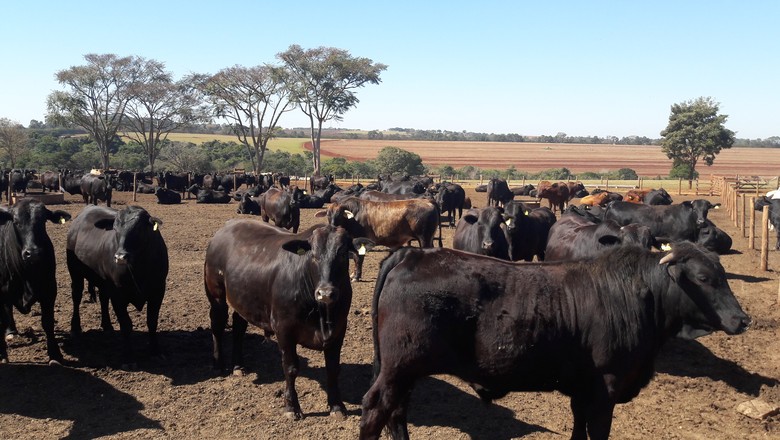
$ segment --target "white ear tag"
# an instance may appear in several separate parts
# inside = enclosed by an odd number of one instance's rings
[[[153,231],[157,231],[158,229],[158,223],[156,222],[154,222],[153,227]]]
[[[344,213],[347,219],[352,219],[354,218],[354,214],[350,211],[349,210],[345,210]]]
[[[512,221],[511,217],[510,219],[506,219],[505,224],[508,226],[510,226]]]
[[[361,244],[359,248],[358,249],[358,255],[362,255],[360,256],[366,255],[366,248],[364,244]]]
[[[61,217],[59,222],[60,224],[64,224],[66,223],[66,219],[63,217]]]
[[[526,217],[527,216],[529,215],[529,211],[526,210],[525,213]]]
[[[663,243],[661,246],[661,250],[664,251],[671,251],[672,249],[671,245],[667,243]]]

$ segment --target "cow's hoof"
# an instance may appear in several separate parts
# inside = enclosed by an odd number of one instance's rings
[[[340,418],[344,419],[347,417],[347,413],[345,407],[342,405],[337,405],[330,408],[330,416],[334,418]]]
[[[11,342],[13,340],[15,335],[12,333],[8,333],[10,334],[5,335],[5,338],[6,342]]]
[[[233,368],[233,373],[232,371],[233,376],[242,377],[246,375],[246,371],[243,367],[237,366]]]
[[[62,362],[59,360],[54,359],[50,359],[48,363],[49,366],[62,366]]]
[[[291,420],[297,420],[295,421],[302,419],[303,417],[302,413],[299,410],[298,412],[294,411],[285,411],[284,416],[285,414],[285,417]]]
[[[8,364],[9,362],[7,358],[0,358],[0,364]]]

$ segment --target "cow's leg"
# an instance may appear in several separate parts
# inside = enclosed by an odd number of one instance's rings
[[[81,334],[82,330],[80,318],[80,304],[82,299],[84,284],[84,278],[76,274],[71,271],[71,288],[73,311],[71,321],[71,334],[75,336]]]
[[[395,378],[388,378],[384,372],[381,372],[374,383],[363,398],[362,405],[362,413],[360,423],[360,433],[359,438],[363,440],[368,439],[379,439],[383,428],[387,424],[390,417],[398,408],[406,394],[398,385]],[[399,431],[397,425],[393,431],[394,436]]]
[[[584,394],[573,396],[571,400],[571,406],[574,419],[574,425],[571,438],[573,440],[585,440],[589,437],[592,440],[604,440],[608,439],[611,428],[614,406],[614,404],[608,399],[606,391],[596,391],[593,395]]]
[[[159,345],[157,330],[159,319],[159,314],[163,298],[164,286],[156,291],[160,293],[153,294],[153,299],[150,300],[147,305],[147,325],[149,340],[150,354],[153,356],[159,356],[161,353]]]
[[[7,345],[6,338],[0,338],[0,364],[4,364],[8,362]],[[7,333],[9,324],[8,321],[8,315],[5,311],[7,305],[2,304],[3,311],[0,315],[0,329]]]
[[[108,289],[100,288],[98,294],[100,303],[101,311],[101,328],[106,332],[112,332],[114,329],[111,321],[109,309],[109,300],[111,300]],[[115,306],[115,312],[117,315],[117,319],[119,319],[119,316]]]
[[[327,347],[324,351],[325,360],[327,375],[327,394],[329,411],[331,415],[340,415],[346,418],[346,409],[342,400],[338,383],[340,368],[340,354],[343,342],[343,336],[338,342]]]
[[[574,422],[572,430],[571,440],[587,440],[587,423],[589,407],[589,401],[584,398],[576,396],[572,396],[570,403]]]
[[[97,297],[96,288],[92,282],[87,282],[87,290],[89,294],[88,298],[84,301],[90,303],[94,303],[97,301]]]
[[[409,435],[407,425],[407,418],[408,406],[410,399],[412,390],[408,389],[405,393],[396,409],[392,411],[387,425],[393,439],[409,439]]]
[[[128,304],[124,304],[118,299],[121,295],[114,293],[111,296],[111,304],[120,327],[122,342],[122,364],[121,368],[126,370],[134,369],[138,366],[134,361],[132,342],[133,325],[127,309]],[[105,289],[101,289],[100,298],[102,303]]]
[[[299,373],[300,366],[298,356],[296,350],[296,340],[292,340],[288,337],[289,331],[280,330],[277,334],[278,345],[281,351],[282,357],[282,364],[286,383],[284,396],[285,400],[285,415],[298,421],[303,415],[301,410],[297,393],[295,389],[295,381]]]
[[[4,304],[0,313],[2,313],[6,323],[3,327],[4,329],[3,336],[6,341],[9,341],[13,339],[14,335],[18,335],[18,331],[16,327],[14,318],[13,313],[13,307],[9,304]]]
[[[233,343],[232,362],[234,374],[243,374],[244,370],[243,363],[243,344],[246,331],[248,326],[248,322],[244,318],[234,311],[232,315],[232,331]]]
[[[41,321],[42,327],[46,336],[47,352],[49,359],[49,365],[61,365],[63,361],[63,357],[55,339],[54,330],[55,323],[54,312],[54,308],[56,297],[56,284],[51,287],[51,293],[40,299],[39,301],[41,309]]]
[[[213,352],[212,356],[213,362],[213,367],[222,373],[224,369],[224,359],[223,355],[222,342],[228,316],[228,305],[224,302],[218,302],[209,296],[210,304],[210,318],[213,346]]]

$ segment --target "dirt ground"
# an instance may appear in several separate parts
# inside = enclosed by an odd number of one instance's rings
[[[145,313],[132,310],[139,367],[136,372],[119,370],[119,334],[100,331],[98,304],[81,305],[84,334],[76,341],[68,333],[72,310],[69,278],[65,264],[65,238],[68,225],[47,225],[56,249],[58,288],[56,337],[67,360],[64,367],[47,367],[44,337],[38,316],[15,315],[21,335],[10,342],[10,364],[0,366],[0,439],[110,438],[115,439],[352,439],[357,438],[361,399],[369,385],[372,356],[370,301],[378,265],[387,252],[378,250],[368,254],[364,281],[353,284],[354,296],[342,359],[341,388],[349,414],[345,419],[327,415],[323,354],[301,348],[302,372],[296,384],[305,418],[295,422],[282,415],[283,376],[276,342],[264,339],[256,328],[250,328],[246,346],[247,376],[217,377],[212,370],[208,304],[203,290],[202,265],[208,241],[227,219],[236,217],[236,201],[226,205],[196,205],[192,199],[176,206],[158,206],[153,195],[139,195],[137,203],[164,221],[162,232],[168,246],[171,266],[159,328],[164,359],[147,356]],[[657,376],[632,402],[616,407],[612,432],[614,439],[743,439],[780,438],[780,416],[755,421],[736,412],[737,404],[758,398],[780,407],[780,377],[778,287],[779,252],[770,252],[769,272],[758,271],[759,251],[747,250],[746,241],[722,211],[712,211],[709,218],[734,237],[734,251],[720,258],[727,271],[731,288],[754,322],[750,330],[736,337],[718,333],[692,341],[670,340],[657,358]],[[557,393],[514,393],[485,407],[473,391],[455,378],[439,376],[420,381],[413,394],[409,418],[412,439],[562,439],[570,437],[572,422],[568,399]],[[78,198],[65,195],[69,203],[56,207],[77,215],[84,207]],[[131,203],[131,193],[114,193],[117,209]],[[311,209],[302,212],[302,227],[320,221]],[[466,189],[476,206],[485,206],[485,194]],[[444,229],[445,246],[450,246],[453,230]]]

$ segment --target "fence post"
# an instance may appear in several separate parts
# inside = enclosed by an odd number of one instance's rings
[[[678,195],[681,195],[682,179],[683,178],[679,178],[678,185]]]
[[[699,181],[698,177],[695,181],[695,195],[698,196],[699,194]]]
[[[738,206],[739,192],[735,189],[732,200],[732,219],[734,222],[735,226],[739,227],[738,226],[738,219],[737,221],[738,215]]]
[[[748,249],[755,249],[755,231],[756,213],[756,209],[751,209],[750,214],[750,225],[748,231]],[[755,197],[751,197],[751,206],[754,207],[755,205]]]
[[[762,220],[761,224],[762,234],[761,253],[760,266],[760,270],[764,271],[768,271],[768,261],[769,233],[768,228],[769,210],[769,206],[764,206],[762,213]]]
[[[524,174],[522,177],[522,186],[525,187],[526,183],[526,178]]]
[[[133,175],[133,194],[132,198],[133,202],[137,201],[137,172],[134,172]]]
[[[740,195],[740,210],[739,208],[740,213],[738,217],[737,225],[741,230],[744,238],[745,219],[746,199],[747,197],[745,193],[744,195]]]
[[[606,180],[606,185],[605,187],[608,191],[609,187],[609,178],[607,175]]]

